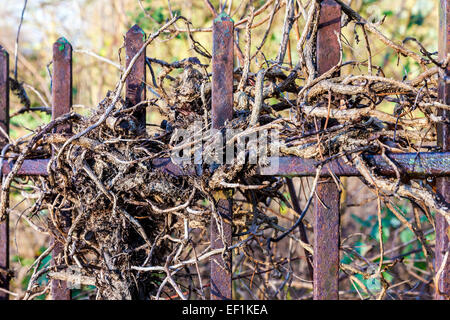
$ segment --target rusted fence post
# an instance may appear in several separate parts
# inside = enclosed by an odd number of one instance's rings
[[[442,268],[442,272],[439,277],[438,286],[435,297],[437,299],[450,299],[450,258],[448,257],[444,266],[441,265],[445,262],[446,253],[448,256],[449,248],[450,227],[442,215],[436,214],[436,236],[435,259],[435,268],[437,273]],[[440,0],[439,51],[439,57],[442,61],[450,52],[450,0]],[[448,81],[450,74],[450,68],[448,65],[446,71],[441,71],[439,91],[440,98],[443,103],[450,104],[450,87]],[[442,148],[442,152],[450,150],[450,126],[442,124],[437,127],[438,139],[438,145]],[[450,177],[442,177],[437,179],[437,190],[446,201],[450,202]],[[447,110],[439,109],[440,115],[450,120],[450,112]]]
[[[0,126],[7,134],[9,131],[9,60],[9,56],[6,50],[0,46]],[[9,288],[9,217],[6,217],[6,220],[0,224],[0,288],[7,289]],[[5,136],[0,133],[0,149],[2,149],[8,142]],[[7,293],[0,291],[0,300],[7,300],[9,296]],[[2,176],[0,171],[0,180],[2,180]],[[9,201],[8,199],[4,199],[4,201]]]
[[[146,77],[145,60],[146,54],[144,49],[144,51],[134,64],[126,80],[126,101],[132,106],[133,106],[146,99],[146,84],[145,86]],[[146,35],[142,29],[138,25],[134,25],[126,34],[125,39],[126,61],[127,68],[130,62],[144,44]],[[142,110],[136,112],[134,115],[138,121],[140,126],[145,129],[146,117],[146,111],[144,107]]]
[[[146,56],[146,51],[145,49],[135,62],[126,80],[126,86],[125,93],[126,103],[131,107],[135,106],[146,99],[146,66],[145,62]],[[130,28],[126,34],[125,39],[126,67],[128,67],[131,61],[142,47],[146,39],[146,33],[136,24]],[[133,114],[136,118],[141,131],[146,129],[146,111],[145,106],[140,110],[137,111]]]
[[[232,119],[233,113],[233,71],[234,23],[232,19],[224,13],[220,13],[213,22],[213,46],[212,69],[212,130],[217,130],[223,127],[226,121]],[[213,300],[219,300],[232,299],[232,269],[231,251],[228,256],[216,255],[212,257],[210,261],[211,265],[211,293],[210,298]],[[232,213],[232,203],[227,192],[216,192],[217,210],[223,219],[223,243],[214,218],[211,221],[210,237],[212,250],[232,245],[232,229],[231,225]]]
[[[339,211],[340,193],[338,187],[332,178],[320,179],[317,187],[314,208],[314,277],[313,290],[315,300],[338,300],[339,247],[339,241],[340,215]],[[322,74],[330,69],[339,62],[340,50],[339,43],[335,32],[340,33],[340,26],[341,10],[339,5],[333,0],[324,0],[321,5],[319,27],[317,38],[317,64],[319,73]]]
[[[53,64],[52,87],[52,119],[55,119],[71,111],[72,103],[72,48],[70,44],[65,38],[61,37],[53,44]],[[51,296],[53,300],[71,300],[71,292],[66,282],[58,280],[52,280],[51,287]],[[71,210],[64,211],[64,223],[63,228],[68,229],[71,223]],[[62,253],[63,251],[62,243],[56,242],[53,254],[52,264],[55,263],[54,257]],[[70,133],[71,129],[70,125],[63,125],[56,128],[56,131],[62,133]]]

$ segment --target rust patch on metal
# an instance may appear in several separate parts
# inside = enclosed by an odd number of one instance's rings
[[[52,87],[52,119],[55,119],[71,111],[72,101],[72,46],[65,38],[61,37],[53,44],[53,64]],[[58,132],[70,133],[71,129],[70,125],[62,125],[55,130]]]
[[[340,30],[341,10],[339,5],[333,0],[324,0],[321,4],[319,27],[317,35],[317,63],[318,73],[322,74],[326,72],[336,65],[339,61],[340,54],[339,52],[340,48],[336,33],[340,34]]]
[[[210,274],[211,282],[211,300],[232,300],[232,261],[231,252],[225,250],[224,255],[215,255],[210,258],[211,270],[211,276]],[[217,210],[223,221],[223,237],[227,246],[231,246],[232,236],[232,230],[231,226],[232,214],[232,203],[231,198],[227,199],[220,199],[216,204]],[[214,219],[212,219],[211,226],[211,249],[219,249],[224,247],[220,234]]]
[[[53,44],[53,66],[52,89],[52,119],[56,119],[60,116],[70,112],[72,107],[72,48],[69,42],[64,38],[60,38]],[[53,300],[71,300],[71,292],[66,282],[58,280],[51,280],[51,296]],[[71,133],[71,125],[63,125],[56,128],[56,132],[64,133]],[[58,241],[52,253],[53,257],[63,253],[63,246]],[[67,220],[68,224],[64,227],[70,227],[70,212],[67,212]],[[52,265],[56,265],[54,260],[52,257]],[[51,242],[55,241],[53,238]]]
[[[49,161],[48,159],[28,159],[23,162],[21,167],[16,174],[19,176],[44,176],[48,175],[47,168]],[[2,173],[3,175],[7,175],[12,169],[14,165],[13,161],[9,162],[5,160],[3,164]]]
[[[219,129],[224,125],[226,121],[232,119],[233,113],[233,62],[234,58],[233,53],[233,41],[234,27],[232,19],[225,14],[221,14],[214,20],[213,29],[213,46],[212,69],[213,76],[212,81],[212,128]]]
[[[146,90],[145,83],[146,79],[145,58],[146,54],[144,50],[131,69],[131,71],[126,80],[126,102],[133,106],[146,99]],[[128,67],[130,62],[143,46],[146,37],[145,33],[138,25],[134,25],[126,34],[125,38],[126,60],[126,66]],[[145,109],[137,111],[133,114],[139,122],[141,128],[145,129],[146,117],[146,113]]]
[[[340,223],[339,215],[340,217],[339,206],[340,194],[335,182],[332,179],[328,180],[320,180],[317,187],[314,205],[314,275],[313,292],[315,300],[338,300],[338,295],[339,250],[340,237],[339,232]],[[326,0],[321,2],[320,18],[317,39],[317,64],[319,74],[322,74],[330,69],[339,62],[340,50],[337,34],[340,34],[340,26],[341,10],[339,5],[334,0]]]
[[[231,120],[233,115],[233,72],[234,24],[231,18],[223,12],[214,21],[213,28],[212,87],[212,130],[222,128],[227,120]],[[232,300],[232,265],[231,252],[224,252],[228,256],[216,255],[210,258],[211,270],[211,291],[210,298],[213,300]],[[231,198],[225,199],[218,197],[217,206],[218,212],[223,219],[223,239],[225,243],[223,243],[214,219],[212,219],[210,232],[211,246],[214,250],[225,246],[230,246],[232,242],[232,229],[231,225],[232,215],[232,205]]]
[[[411,178],[424,178],[429,176],[442,177],[450,175],[450,152],[430,152],[428,153],[397,153],[389,155],[390,159],[397,165],[401,175],[407,176]],[[315,176],[316,172],[315,169],[320,162],[314,159],[306,159],[295,157],[279,157],[279,168],[267,167],[256,167],[256,174],[268,176],[271,175],[293,177]],[[181,167],[176,164],[169,158],[157,158],[152,160],[152,164],[153,168],[157,169],[176,176],[195,175],[195,167]],[[23,176],[29,175],[34,176],[38,175],[47,176],[47,171],[48,159],[26,159],[16,175]],[[368,165],[373,167],[377,166],[376,172],[382,175],[395,177],[395,173],[391,166],[383,159],[381,155],[365,155],[364,158],[367,161]],[[360,176],[358,170],[352,166],[347,164],[342,159],[337,159],[328,163],[329,167],[336,176]],[[8,174],[12,169],[14,161],[9,162],[5,160],[3,164],[2,173],[4,175]],[[327,178],[330,174],[327,168],[323,168],[320,175]]]
[[[423,178],[429,176],[436,176],[434,177],[446,176],[450,174],[450,152],[431,152],[429,153],[401,153],[389,154],[389,158],[397,165],[402,176],[407,176],[411,178]],[[275,175],[292,177],[293,176],[315,176],[316,172],[316,168],[320,162],[314,159],[306,159],[295,157],[278,157],[279,164],[278,168],[268,167],[257,167],[257,173],[261,175]],[[330,176],[329,168],[336,176],[360,176],[358,170],[351,165],[346,163],[341,159],[337,159],[329,162],[322,169],[321,176],[326,177]],[[375,171],[381,175],[390,176],[395,177],[395,172],[390,164],[385,161],[381,155],[365,155],[364,158],[370,167],[376,167]]]
[[[340,236],[339,232],[340,220],[339,210],[340,194],[335,182],[330,178],[330,180],[323,180],[319,182],[316,193],[317,195],[314,208],[314,279],[313,293],[315,300],[338,300],[338,282],[339,260],[339,246]],[[327,206],[325,207],[317,200],[317,196]]]

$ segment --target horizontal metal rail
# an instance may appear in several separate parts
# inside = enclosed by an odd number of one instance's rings
[[[441,177],[450,175],[450,152],[431,152],[427,153],[394,153],[387,156],[397,165],[400,173],[412,178],[424,178],[430,176]],[[257,167],[256,173],[265,176],[314,176],[316,173],[316,168],[321,162],[313,159],[305,159],[297,157],[279,157],[279,167],[265,167],[261,166]],[[335,159],[325,164],[322,169],[321,176],[330,176],[330,171],[337,176],[360,176],[358,170],[350,164],[345,163],[343,159]],[[195,175],[195,168],[192,166],[183,167],[176,164],[169,158],[159,158],[152,160],[153,167],[176,176]],[[46,176],[49,159],[29,159],[24,162],[16,174],[20,176]],[[395,169],[380,155],[365,155],[364,158],[370,166],[374,167],[375,171],[382,175],[391,176],[395,176]],[[3,163],[2,174],[7,175],[12,169],[14,165],[14,161]]]
[[[407,175],[412,178],[418,178],[430,176],[448,176],[450,173],[450,152],[444,152],[442,153],[435,152],[431,153],[394,153],[387,156],[397,165],[401,174]],[[260,167],[257,172],[261,175],[305,176],[314,176],[316,173],[316,168],[321,162],[313,159],[305,159],[297,157],[279,157],[279,165],[277,169],[270,167]],[[321,176],[330,176],[330,171],[337,176],[360,176],[358,170],[352,165],[347,163],[340,157],[325,164],[322,169]],[[377,173],[388,176],[395,176],[395,169],[380,155],[365,155],[364,158],[370,166],[374,168]]]

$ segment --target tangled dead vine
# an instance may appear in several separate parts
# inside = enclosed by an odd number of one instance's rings
[[[35,229],[51,235],[63,248],[56,265],[34,270],[24,300],[46,290],[38,285],[37,279],[46,272],[51,278],[96,285],[98,299],[160,298],[164,286],[170,284],[181,299],[188,296],[177,281],[177,272],[195,266],[200,285],[192,290],[204,297],[199,265],[215,254],[224,254],[224,250],[213,250],[207,245],[197,252],[196,248],[201,239],[197,230],[207,229],[212,216],[220,226],[224,222],[217,213],[213,191],[232,188],[251,204],[251,209],[245,211],[239,204],[234,206],[234,223],[235,242],[226,249],[246,251],[251,244],[259,243],[270,256],[270,242],[286,237],[294,238],[309,254],[314,255],[312,247],[295,236],[292,228],[283,228],[267,208],[270,199],[286,200],[280,190],[284,182],[283,178],[257,176],[254,165],[233,162],[212,170],[204,163],[201,175],[174,176],[158,168],[154,162],[188,146],[191,142],[181,142],[176,139],[178,130],[186,129],[195,121],[202,123],[203,158],[211,157],[211,145],[216,136],[208,135],[211,109],[211,75],[196,56],[172,63],[150,58],[145,59],[149,66],[160,65],[162,73],[152,74],[152,98],[133,106],[128,104],[120,94],[139,52],[123,72],[117,87],[104,98],[90,116],[67,114],[38,129],[31,135],[8,144],[2,151],[3,159],[16,160],[13,168],[2,183],[0,216],[3,221],[8,213],[5,198],[12,183],[23,190],[31,179],[33,187],[28,196],[37,199],[22,215]],[[449,64],[449,58],[440,61],[420,45],[420,53],[387,38],[371,23],[340,1],[347,22],[352,22],[402,56],[408,57],[420,64],[422,71],[416,78],[398,80],[385,77],[382,69],[371,64],[370,43],[366,43],[369,56],[367,61],[342,61],[324,74],[318,75],[315,57],[315,46],[320,8],[320,1],[311,1],[308,8],[294,8],[294,1],[289,1],[278,55],[274,61],[265,59],[251,71],[250,65],[256,56],[262,56],[261,49],[270,30],[273,16],[286,2],[269,1],[262,11],[271,9],[266,34],[253,55],[249,52],[253,19],[261,10],[250,10],[250,16],[236,24],[246,31],[246,49],[241,58],[242,66],[234,70],[234,119],[226,124],[227,129],[241,129],[227,139],[228,143],[269,129],[277,131],[279,139],[269,141],[269,150],[278,149],[281,155],[291,155],[320,160],[317,172],[332,159],[341,158],[355,166],[379,200],[387,203],[403,223],[414,232],[429,256],[431,251],[425,243],[423,234],[407,221],[390,203],[390,196],[411,199],[427,213],[430,208],[450,221],[449,206],[438,195],[418,181],[405,179],[388,154],[394,152],[436,150],[436,125],[445,121],[436,111],[450,108],[438,100],[438,75]],[[150,45],[160,35],[187,31],[196,52],[204,58],[211,57],[193,37],[195,31],[184,17],[173,18],[146,40],[144,47]],[[25,158],[51,156],[47,177],[22,179],[16,175]],[[302,17],[304,11],[305,24],[296,46],[300,60],[293,68],[283,63],[292,26]],[[147,107],[156,108],[167,118],[154,133],[141,126],[132,114]],[[397,173],[397,178],[382,177],[363,160],[365,154],[381,154]],[[369,277],[367,270],[341,264],[345,273],[359,273]],[[396,103],[393,115],[376,108],[384,102]],[[54,127],[72,126],[73,135],[54,133]],[[317,173],[304,212],[308,210],[318,179]],[[51,251],[53,245],[39,257],[34,266],[38,266]],[[186,22],[186,30],[179,29],[175,24],[182,21]],[[272,267],[277,268],[284,261],[274,261]],[[298,226],[304,214],[298,212],[300,217],[293,226]],[[176,77],[169,75],[176,70],[181,70]],[[352,73],[367,68],[367,73]]]

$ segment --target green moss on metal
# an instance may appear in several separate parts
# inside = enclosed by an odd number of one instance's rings
[[[214,20],[214,22],[229,21],[233,22],[234,23],[233,19],[227,14],[225,12],[221,12]]]
[[[142,39],[144,43],[146,40],[146,34],[145,33],[141,28],[140,31],[142,33],[143,37]]]
[[[67,39],[63,37],[62,37],[58,39],[57,42],[59,44],[58,49],[59,51],[63,51],[65,49],[65,45],[69,43]]]

